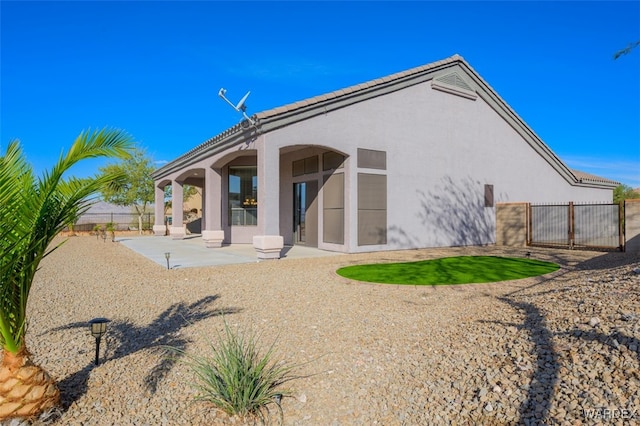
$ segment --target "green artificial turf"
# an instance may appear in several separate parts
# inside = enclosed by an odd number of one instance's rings
[[[518,279],[546,274],[558,270],[559,266],[553,263],[523,258],[511,258],[492,256],[460,256],[413,262],[358,265],[341,268],[337,270],[338,274],[344,277],[356,280],[368,282],[391,284],[422,285],[438,285],[493,282]]]

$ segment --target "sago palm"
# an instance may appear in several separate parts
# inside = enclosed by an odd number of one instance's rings
[[[89,208],[98,192],[107,185],[116,185],[123,176],[115,175],[101,175],[94,178],[80,179],[66,176],[72,166],[85,159],[101,157],[127,158],[133,146],[132,138],[122,131],[105,129],[98,131],[80,133],[68,152],[63,153],[55,165],[39,177],[35,176],[32,168],[27,161],[18,141],[11,141],[0,161],[0,342],[3,355],[0,365],[0,420],[16,417],[26,418],[34,417],[58,404],[60,399],[59,391],[54,380],[41,368],[33,364],[25,343],[27,302],[33,280],[41,260],[59,246],[51,246],[53,239],[70,221]]]

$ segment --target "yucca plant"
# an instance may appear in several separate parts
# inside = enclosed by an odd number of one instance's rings
[[[292,374],[296,366],[274,359],[275,342],[265,350],[261,350],[258,335],[250,330],[233,330],[225,320],[223,333],[218,333],[216,340],[210,343],[210,355],[191,355],[180,349],[169,348],[179,354],[194,373],[195,379],[192,385],[197,392],[196,399],[207,402],[230,415],[237,415],[244,418],[254,418],[266,424],[270,418],[269,407],[274,403],[282,421],[283,414],[280,404],[282,397],[292,394],[286,389],[281,389],[281,385],[299,377]]]
[[[132,148],[132,138],[122,131],[105,129],[97,131],[80,133],[68,152],[63,153],[53,168],[36,178],[32,168],[28,163],[18,141],[10,142],[4,155],[0,159],[0,342],[3,356],[0,365],[0,420],[11,418],[31,418],[59,404],[60,394],[55,382],[46,371],[32,362],[25,343],[27,303],[32,283],[41,260],[60,245],[50,246],[54,238],[73,218],[87,210],[100,190],[107,185],[116,185],[124,176],[114,175],[83,179],[65,176],[70,168],[82,160],[100,157],[126,158]]]

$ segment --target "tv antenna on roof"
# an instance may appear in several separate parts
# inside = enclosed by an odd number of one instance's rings
[[[238,103],[239,104],[235,105],[225,97],[226,89],[222,88],[218,91],[218,96],[228,103],[232,108],[241,113],[244,117],[251,125],[255,125],[255,123],[246,113],[246,105],[245,103],[250,93],[250,91],[247,92]]]

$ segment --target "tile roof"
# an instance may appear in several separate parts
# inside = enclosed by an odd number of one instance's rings
[[[311,108],[323,102],[335,100],[344,96],[373,89],[379,86],[383,86],[401,79],[435,69],[441,66],[458,62],[463,62],[470,68],[459,54],[455,54],[451,57],[390,75],[317,96],[256,113],[250,118],[260,126],[260,121],[268,121],[280,115],[288,115],[304,108]],[[219,144],[231,138],[236,137],[247,131],[247,127],[239,123],[213,137],[153,172],[151,176],[155,178],[164,175],[177,167],[184,166],[212,149],[216,149]]]
[[[252,126],[244,120],[213,137],[157,170],[151,175],[155,178],[163,177],[177,170],[216,152],[241,141],[245,138],[251,138],[297,120],[303,120],[312,116],[324,107],[325,112],[333,104],[345,106],[359,98],[366,99],[373,91],[381,92],[404,82],[408,84],[422,77],[457,64],[461,66],[468,77],[475,81],[478,87],[475,91],[496,108],[504,111],[503,117],[512,125],[517,127],[527,142],[561,174],[570,182],[587,185],[613,187],[619,183],[601,177],[569,169],[529,126],[524,121],[497,93],[460,55],[455,54],[447,58],[400,72],[306,99],[280,106],[254,114],[251,118],[256,124]]]
[[[578,182],[591,183],[595,183],[612,184],[619,185],[619,182],[614,181],[595,175],[584,172],[577,170],[573,169],[571,170]]]
[[[256,119],[261,120],[273,117],[283,113],[292,112],[306,106],[311,106],[322,102],[376,87],[377,86],[427,71],[431,70],[438,67],[459,61],[465,61],[460,55],[456,54],[445,59],[380,78],[379,78],[328,93],[320,95],[254,114]]]

